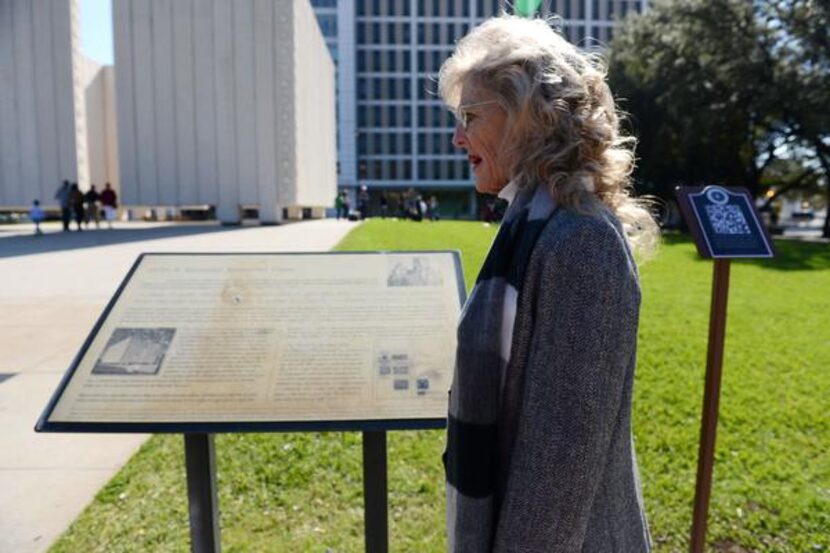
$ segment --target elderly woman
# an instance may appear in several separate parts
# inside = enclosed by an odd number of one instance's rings
[[[632,165],[632,139],[619,136],[617,110],[598,61],[569,44],[544,21],[502,16],[486,21],[461,40],[439,73],[439,91],[458,121],[452,143],[466,151],[479,192],[502,196],[510,205],[459,322],[456,368],[450,398],[447,455],[449,550],[461,552],[642,552],[651,548],[631,437],[631,409],[640,291],[631,243],[646,251],[657,241],[657,228],[650,214],[633,200],[626,190]]]

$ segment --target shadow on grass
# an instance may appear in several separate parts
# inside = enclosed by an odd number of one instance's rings
[[[754,265],[764,269],[790,271],[823,270],[830,270],[830,245],[824,243],[799,241],[783,239],[774,239],[774,246],[776,250],[776,257],[771,259],[760,258],[756,259],[742,259],[733,261],[744,264]],[[671,245],[688,244],[694,248],[693,240],[689,235],[674,232],[663,234],[662,239],[664,244]],[[694,249],[689,253],[694,258],[701,259]]]
[[[235,226],[224,226],[217,224],[183,224],[154,227],[104,229],[64,232],[51,232],[38,236],[28,235],[0,236],[0,258],[4,258],[104,246],[142,241],[176,238],[198,234],[204,234],[222,232],[237,232],[255,227]]]

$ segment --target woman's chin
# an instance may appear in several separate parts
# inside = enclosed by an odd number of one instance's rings
[[[506,183],[504,183],[487,178],[476,178],[475,183],[476,191],[481,194],[496,195],[505,187]]]

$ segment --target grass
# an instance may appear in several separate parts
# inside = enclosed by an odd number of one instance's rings
[[[822,245],[778,241],[779,258],[773,260],[733,262],[722,394],[708,539],[712,551],[830,552],[830,368],[830,247]],[[635,435],[648,515],[657,552],[687,551],[694,485],[707,334],[712,262],[700,260],[686,237],[667,235],[659,256],[642,268],[643,303],[635,400]],[[216,440],[223,550],[227,552],[272,551],[359,551],[363,549],[361,452],[359,435],[344,433],[218,435]],[[95,499],[53,547],[52,552],[189,551],[189,542],[182,437],[160,434],[150,439]],[[390,542],[392,551],[445,551],[443,478],[440,460],[443,443],[442,431],[389,433]],[[496,228],[468,222],[417,223],[372,220],[353,231],[338,248],[342,250],[412,249],[459,249],[462,253],[467,283],[471,285]]]

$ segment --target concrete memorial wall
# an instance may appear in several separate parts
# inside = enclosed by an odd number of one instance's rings
[[[135,205],[214,205],[222,222],[239,222],[241,206],[257,206],[261,222],[279,222],[285,208],[330,205],[336,192],[335,101],[334,66],[307,0],[152,0],[141,2],[115,0],[113,5],[120,176],[123,203]]]
[[[85,136],[83,111],[76,105],[83,102],[83,93],[74,70],[80,62],[78,27],[78,8],[76,0],[54,0],[33,3],[29,0],[0,0],[0,207],[23,208],[30,206],[33,199],[39,199],[44,206],[55,206],[54,193],[63,179],[84,183],[78,162],[85,162],[85,143],[77,148],[77,134]]]

